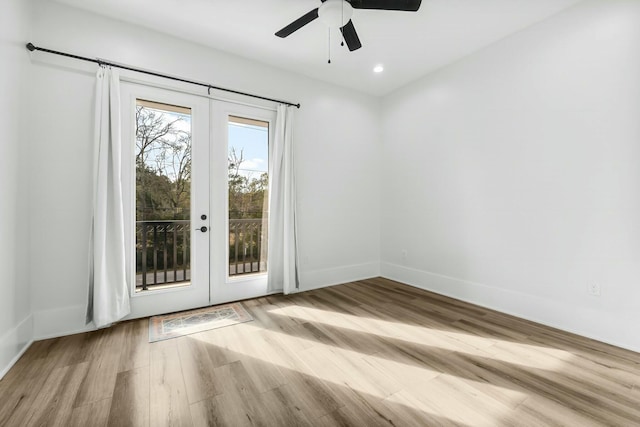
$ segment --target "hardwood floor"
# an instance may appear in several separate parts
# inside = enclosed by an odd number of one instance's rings
[[[124,322],[109,329],[36,342],[0,382],[0,426],[213,426],[288,426],[301,425],[336,426],[552,426],[640,425],[640,354],[618,348],[383,279],[372,279],[289,296],[272,296],[243,302],[255,321],[149,344],[147,319]]]

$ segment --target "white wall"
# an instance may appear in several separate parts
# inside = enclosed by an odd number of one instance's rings
[[[296,114],[294,131],[297,147],[301,274],[303,289],[379,275],[379,169],[380,137],[378,131],[380,117],[379,100],[373,98],[123,23],[49,2],[36,2],[33,44],[92,57],[97,57],[267,96],[301,102],[302,107]],[[30,217],[32,223],[31,246],[33,297],[36,337],[50,336],[82,329],[86,296],[88,235],[90,214],[91,150],[94,73],[95,67],[37,52],[33,57],[32,112],[38,123],[31,128],[32,149],[31,171],[35,179],[31,194],[32,211]]]
[[[640,351],[640,166],[640,1],[601,0],[587,1],[409,85],[384,99],[383,113],[382,275],[622,346]],[[590,296],[587,286],[594,283],[601,285],[601,297]]]
[[[24,77],[28,66],[28,56],[24,45],[29,33],[29,11],[27,2],[16,0],[4,1],[0,17],[0,196],[0,378],[4,375],[5,370],[21,351],[25,349],[32,337],[31,308],[29,286],[29,259],[26,251],[29,235],[27,185],[28,174],[25,172],[27,148],[23,130],[26,122],[23,118],[23,87],[29,81]]]

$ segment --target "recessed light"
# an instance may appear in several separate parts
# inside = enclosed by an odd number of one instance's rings
[[[373,69],[374,72],[376,73],[380,73],[384,71],[384,68],[382,64],[377,64]]]

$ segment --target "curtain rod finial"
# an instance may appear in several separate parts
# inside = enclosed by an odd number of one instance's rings
[[[32,51],[36,50],[36,47],[30,42],[26,44],[26,48],[30,51]]]

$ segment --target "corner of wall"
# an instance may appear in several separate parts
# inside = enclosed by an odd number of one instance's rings
[[[307,291],[335,285],[345,283],[367,279],[380,276],[380,266],[379,262],[370,262],[361,264],[351,265],[334,268],[306,271],[301,272],[300,277],[300,291]]]
[[[0,378],[1,380],[4,376],[19,359],[29,347],[33,341],[33,315],[29,314],[26,318],[15,327],[4,334],[0,339]]]
[[[31,34],[32,18],[32,1],[12,0],[3,5],[3,13],[5,17],[1,34],[0,61],[3,65],[3,73],[0,82],[2,95],[0,101],[2,137],[3,143],[0,157],[3,158],[0,192],[3,201],[0,211],[4,226],[0,232],[3,237],[2,263],[0,268],[3,272],[2,294],[4,298],[0,300],[0,311],[2,319],[0,331],[0,379],[4,376],[33,342],[33,321],[28,263],[30,258],[28,254],[29,244],[28,193],[29,189],[28,156],[28,134],[29,124],[27,120],[28,96],[30,63],[27,51],[24,45]]]

